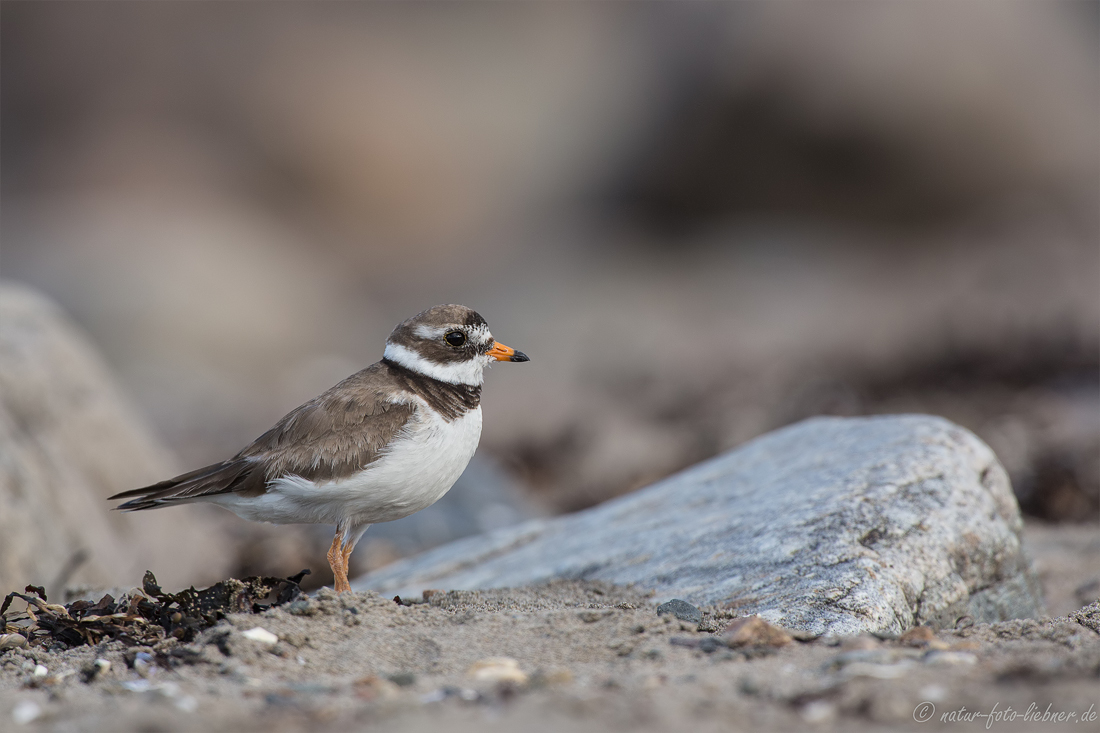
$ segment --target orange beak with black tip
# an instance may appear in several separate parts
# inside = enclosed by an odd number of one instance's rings
[[[495,342],[493,347],[486,353],[497,361],[526,362],[530,360],[529,357],[522,352],[516,350],[499,342]]]

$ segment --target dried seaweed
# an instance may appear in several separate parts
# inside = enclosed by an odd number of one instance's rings
[[[170,637],[186,642],[192,641],[201,631],[214,625],[229,613],[261,613],[269,608],[290,602],[302,596],[300,580],[311,571],[305,570],[286,579],[262,576],[225,580],[198,591],[194,587],[175,593],[164,592],[151,571],[145,573],[141,590],[136,588],[117,599],[106,593],[99,601],[79,600],[66,605],[50,604],[42,587],[26,586],[24,593],[14,592],[8,594],[0,607],[0,633],[17,633],[26,638],[29,646],[73,647],[117,640],[133,645],[151,645]],[[27,603],[26,610],[7,612],[15,598]]]

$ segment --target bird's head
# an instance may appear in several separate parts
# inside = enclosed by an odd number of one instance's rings
[[[525,354],[495,341],[483,317],[475,311],[462,305],[449,304],[432,307],[408,319],[397,326],[386,341],[385,358],[405,368],[431,378],[452,384],[479,385],[483,383],[483,369],[494,361],[526,362],[530,360]]]

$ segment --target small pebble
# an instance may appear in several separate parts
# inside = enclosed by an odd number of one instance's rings
[[[700,609],[693,605],[681,599],[673,599],[665,603],[659,605],[656,610],[658,617],[667,614],[671,614],[680,620],[698,623],[702,621],[702,613]]]
[[[94,662],[84,667],[81,671],[81,679],[86,683],[90,683],[110,670],[111,666],[111,662],[105,659],[97,658]]]
[[[898,641],[909,646],[924,646],[936,639],[934,630],[927,626],[917,626],[906,631],[898,637]]]
[[[39,705],[33,701],[29,700],[20,700],[14,707],[11,714],[13,721],[18,725],[25,725],[31,723],[41,715],[42,711]]]
[[[8,649],[21,648],[25,646],[27,642],[26,638],[20,634],[16,633],[4,634],[0,635],[0,651],[4,651]]]
[[[279,640],[276,635],[260,627],[255,627],[246,631],[242,632],[242,636],[250,640],[269,646],[276,644]]]
[[[353,683],[353,690],[358,697],[368,700],[391,698],[398,694],[398,686],[392,681],[374,675],[371,675],[357,679]]]
[[[142,651],[137,653],[134,658],[133,665],[133,669],[143,678],[147,678],[155,673],[155,658],[151,653]]]
[[[758,616],[754,615],[735,619],[723,631],[722,636],[729,646],[766,646],[779,647],[792,643],[793,639],[785,630],[770,624]]]
[[[45,665],[37,664],[34,668],[32,675],[35,679],[41,679],[45,678],[48,674],[48,669]]]
[[[411,672],[403,672],[386,676],[388,680],[399,687],[408,687],[414,685],[416,682],[416,675]]]
[[[519,668],[519,663],[514,659],[507,657],[491,657],[479,661],[473,664],[468,671],[468,675],[478,681],[482,681],[502,683],[510,683],[518,685],[526,685],[529,676]]]
[[[801,710],[801,717],[806,723],[813,724],[822,724],[832,721],[836,716],[837,711],[835,704],[822,700],[817,700],[807,703]]]

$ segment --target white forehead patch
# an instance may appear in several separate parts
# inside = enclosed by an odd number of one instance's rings
[[[442,337],[447,331],[454,330],[451,326],[444,327],[432,326],[421,324],[415,328],[414,333],[418,337],[430,340],[434,340]]]

